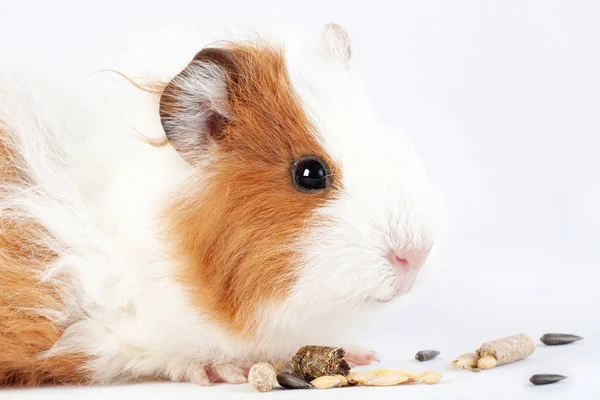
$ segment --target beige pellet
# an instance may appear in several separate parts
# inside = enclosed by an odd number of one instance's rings
[[[520,334],[485,343],[477,350],[478,357],[483,357],[490,356],[496,359],[498,366],[507,364],[524,359],[533,353],[535,349],[534,341],[528,336],[524,334]]]
[[[252,386],[256,390],[262,392],[270,391],[273,387],[277,379],[277,375],[274,367],[270,364],[265,362],[254,364],[251,368],[248,375],[248,381]]]

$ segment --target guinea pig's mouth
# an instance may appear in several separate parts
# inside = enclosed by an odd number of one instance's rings
[[[404,271],[398,274],[394,277],[389,279],[396,280],[393,284],[393,290],[391,294],[386,296],[377,296],[370,298],[374,301],[380,303],[387,303],[410,292],[416,279],[418,271],[416,270],[412,270],[410,271]]]

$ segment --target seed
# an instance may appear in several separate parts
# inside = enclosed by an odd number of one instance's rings
[[[322,376],[320,377],[315,379],[310,382],[313,386],[319,389],[327,389],[341,386],[341,382],[340,379],[335,376]]]
[[[454,368],[459,369],[473,370],[477,367],[477,363],[479,359],[478,355],[474,353],[466,353],[456,358],[458,359],[453,360],[451,364]]]
[[[437,357],[440,353],[439,351],[435,350],[422,350],[418,352],[417,352],[414,358],[420,361],[426,361],[431,360]]]
[[[248,377],[248,381],[252,386],[256,390],[262,392],[270,391],[274,385],[277,380],[275,368],[270,364],[265,362],[261,362],[252,366],[249,372]]]
[[[549,333],[543,335],[540,339],[544,344],[549,345],[562,345],[571,343],[582,339],[584,338],[576,335],[568,334]]]
[[[277,380],[280,386],[289,389],[314,389],[314,386],[307,382],[302,378],[292,373],[288,372],[279,372],[277,375]]]
[[[493,368],[497,365],[497,361],[494,357],[488,356],[484,356],[478,360],[477,365],[480,369],[484,370],[488,370]]]
[[[532,384],[537,385],[542,385],[555,383],[567,378],[568,377],[560,375],[554,374],[537,374],[532,376],[531,375],[530,381]]]
[[[418,381],[419,383],[430,384],[434,384],[438,382],[442,379],[442,375],[435,371],[425,371],[419,376]]]
[[[341,375],[333,375],[333,377],[337,378],[340,384],[340,386],[347,386],[349,385],[349,381],[348,380],[345,376]]]
[[[408,378],[407,382],[416,382],[419,376],[420,375],[411,372],[400,370],[372,370],[367,372],[370,374],[380,375],[389,374],[400,374],[405,376]]]
[[[348,382],[351,384],[363,384],[366,382],[365,381],[373,379],[377,377],[377,374],[370,372],[352,372],[354,373],[349,373],[347,376]]]
[[[408,381],[408,377],[402,374],[385,373],[387,374],[377,375],[372,379],[365,380],[363,385],[370,386],[394,386]]]

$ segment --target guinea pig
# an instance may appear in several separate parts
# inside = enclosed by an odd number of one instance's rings
[[[364,313],[408,293],[427,261],[439,231],[441,202],[408,138],[387,128],[374,111],[357,76],[348,34],[332,23],[317,34],[288,42],[253,36],[199,46],[164,70],[165,79],[140,81],[109,73],[54,80],[42,73],[40,79],[0,66],[0,385],[79,384],[106,384],[156,379],[210,384],[214,382],[245,382],[248,368],[255,362],[285,363],[302,345],[336,345],[345,328],[358,330]],[[372,351],[348,349],[347,361],[366,365],[377,358]]]

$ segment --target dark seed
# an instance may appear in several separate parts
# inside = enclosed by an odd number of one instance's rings
[[[544,344],[549,345],[562,345],[571,343],[583,339],[583,337],[578,336],[570,334],[547,333],[543,335],[540,339]]]
[[[314,387],[313,385],[306,381],[302,378],[292,373],[286,372],[279,372],[277,375],[277,380],[280,386],[289,389],[313,389]]]
[[[420,361],[426,361],[431,360],[437,357],[440,353],[439,351],[435,350],[422,350],[417,353],[416,352],[415,359],[416,359]]]
[[[537,385],[542,385],[555,383],[567,378],[568,377],[560,375],[554,374],[537,374],[532,376],[531,375],[530,381],[532,384]]]

